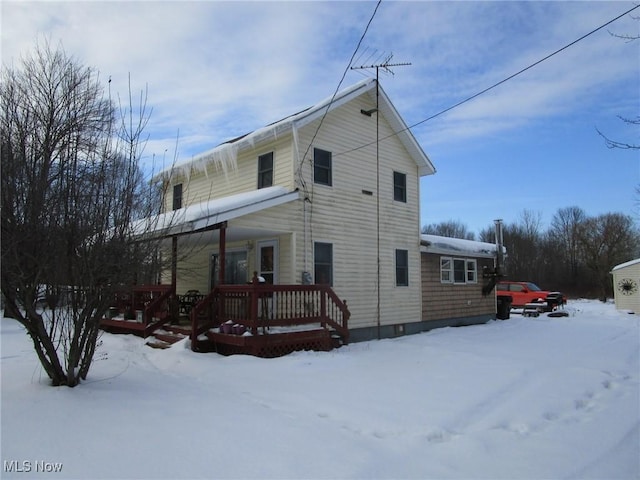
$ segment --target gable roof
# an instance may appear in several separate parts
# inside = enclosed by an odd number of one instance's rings
[[[252,147],[263,140],[276,139],[287,132],[297,130],[350,101],[366,93],[375,101],[376,97],[376,79],[365,79],[310,107],[247,134],[234,138],[189,159],[175,164],[163,170],[154,177],[155,181],[166,178],[174,173],[181,173],[188,177],[192,170],[207,172],[207,166],[212,164],[224,171],[235,168],[235,162],[239,151]],[[379,109],[382,113],[399,139],[419,168],[419,174],[423,176],[435,173],[435,168],[380,85],[378,85],[379,99]]]
[[[640,259],[634,259],[629,261],[628,261],[618,265],[614,266],[611,271],[615,271],[621,269],[640,263]]]

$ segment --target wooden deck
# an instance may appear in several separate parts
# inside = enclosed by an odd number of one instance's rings
[[[117,292],[106,317],[101,320],[101,328],[116,333],[132,333],[146,337],[173,319],[172,306],[175,295],[174,291],[170,285],[138,285]]]
[[[267,358],[281,356],[299,350],[311,350],[326,351],[349,342],[348,320],[350,315],[346,302],[339,299],[328,285],[271,285],[254,282],[248,285],[225,285],[217,287],[206,295],[195,296],[190,291],[188,302],[191,307],[186,312],[183,307],[184,303],[169,285],[137,286],[116,298],[109,317],[102,320],[103,329],[117,333],[131,333],[145,337],[153,336],[155,340],[149,341],[160,348],[167,348],[173,340],[189,336],[192,350],[200,352],[215,352],[226,355],[235,354],[247,354]],[[198,303],[190,303],[192,298],[198,298]]]

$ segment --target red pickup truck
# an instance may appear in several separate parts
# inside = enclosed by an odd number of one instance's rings
[[[530,282],[504,281],[499,281],[496,288],[498,296],[502,296],[511,297],[511,307],[523,307],[528,304],[533,303],[541,303],[546,302],[546,311],[552,311],[558,306],[566,304],[566,297],[560,292],[547,291],[543,290],[535,284]]]

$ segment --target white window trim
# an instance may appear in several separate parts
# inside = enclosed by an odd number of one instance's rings
[[[440,259],[440,283],[445,284],[463,285],[470,284],[477,284],[477,259],[441,256]],[[455,281],[455,273],[454,262],[457,261],[463,261],[465,266],[465,271],[464,282],[459,282]],[[445,261],[449,261],[449,268],[442,268]],[[473,272],[473,279],[469,281],[469,273]],[[444,273],[448,273],[449,280],[444,279]],[[469,269],[469,264],[473,264],[473,269]]]

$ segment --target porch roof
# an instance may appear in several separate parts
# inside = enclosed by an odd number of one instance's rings
[[[215,228],[218,224],[272,207],[284,204],[299,199],[299,190],[290,191],[284,187],[278,186],[270,187],[210,200],[137,221],[133,226],[135,235],[142,238],[160,238],[201,232]]]

